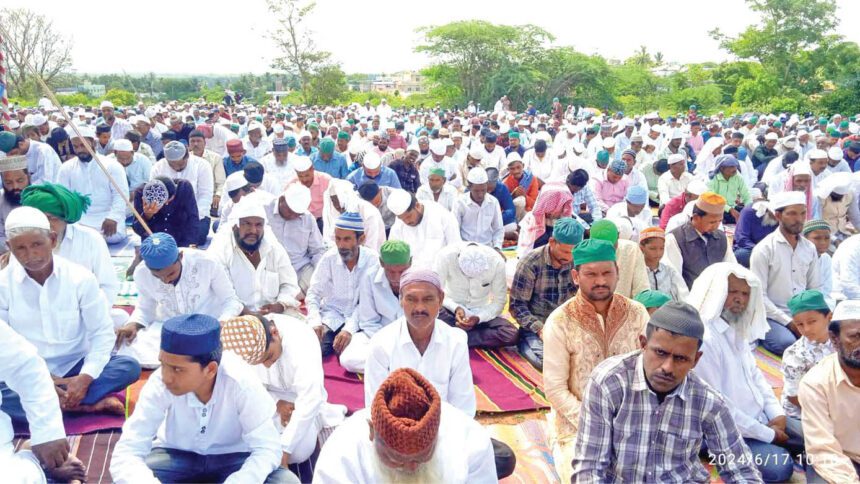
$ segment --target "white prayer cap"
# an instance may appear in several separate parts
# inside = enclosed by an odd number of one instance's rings
[[[833,313],[832,320],[833,321],[860,320],[860,300],[845,300],[839,303]]]
[[[614,148],[616,143],[615,144],[615,139],[610,137],[608,137],[603,139],[603,143],[602,144],[604,149],[607,149]]]
[[[680,139],[684,139],[685,137],[683,133],[680,129],[674,129],[673,133],[672,134],[671,140]]]
[[[843,195],[849,192],[849,191],[853,182],[852,177],[836,176],[832,174],[822,180],[816,187],[813,193],[818,198],[825,199],[832,193]]]
[[[708,186],[702,181],[698,179],[695,179],[688,184],[686,188],[686,192],[697,196],[701,195],[709,190]]]
[[[273,126],[273,129],[274,133],[279,134],[284,132],[285,130],[284,126],[279,123]]]
[[[151,126],[152,124],[150,120],[146,116],[142,116],[138,115],[139,116],[133,116],[131,122],[132,124],[145,123]]]
[[[813,173],[810,165],[808,161],[804,160],[805,161],[800,161],[792,165],[792,176],[802,175],[806,175],[813,176]]]
[[[626,119],[623,124],[626,127],[633,127],[635,126],[635,122],[631,119]]]
[[[35,113],[37,114],[34,114],[31,120],[31,124],[34,126],[40,126],[48,122],[48,121],[47,117],[40,113]]]
[[[130,140],[122,138],[114,141],[113,146],[114,151],[119,151],[128,152],[133,151],[133,146]]]
[[[470,170],[467,176],[467,181],[471,184],[483,184],[488,182],[488,176],[486,170],[480,166],[476,166]]]
[[[463,247],[459,254],[457,261],[460,268],[464,275],[469,278],[475,278],[486,272],[489,268],[489,260],[487,259],[486,252],[482,251],[482,246],[473,243]]]
[[[459,131],[456,131],[451,133],[451,138],[461,138],[463,137],[463,133]]]
[[[225,187],[227,192],[231,192],[239,189],[249,184],[249,183],[245,177],[243,171],[239,171],[233,173],[226,178],[225,183]]]
[[[772,212],[793,205],[806,205],[806,198],[803,192],[791,191],[786,191],[774,194],[773,194],[769,202],[769,207]]]
[[[796,145],[796,140],[792,137],[788,138],[784,138],[782,143],[785,147],[789,149],[793,149]]]
[[[512,163],[517,161],[522,162],[522,158],[517,151],[513,151],[507,155],[506,160],[507,164],[509,165]]]
[[[779,139],[778,135],[776,133],[772,132],[770,133],[769,133],[765,136],[765,140],[769,140],[778,141]]]
[[[808,131],[801,129],[802,130],[798,130],[797,135],[798,138],[809,135]]]
[[[447,138],[442,140],[447,150],[447,147],[454,146],[454,145],[453,141],[449,138]]]
[[[584,144],[580,142],[576,142],[572,144],[572,148],[575,153],[577,154],[581,154],[585,152],[586,148]]]
[[[828,151],[828,157],[832,160],[842,160],[843,158],[843,153],[841,149],[837,146],[832,146]]]
[[[267,220],[265,208],[263,206],[260,202],[252,197],[243,197],[233,208],[230,214],[230,218],[237,221],[246,218],[250,218],[254,217],[263,219],[264,221]]]
[[[407,211],[412,203],[412,195],[405,190],[399,189],[394,189],[388,196],[387,203],[388,209],[398,217]]]
[[[114,106],[113,103],[111,101],[105,100],[106,101],[102,101],[100,105],[100,109],[108,108],[112,108],[113,110]]]
[[[9,128],[14,129],[12,130],[19,128],[20,126],[20,124],[18,120],[16,119],[11,119],[8,123]]]
[[[26,155],[10,156],[6,156],[4,152],[0,152],[0,173],[11,171],[28,169],[27,168],[28,165]]]
[[[434,154],[438,156],[445,155],[447,148],[444,143],[441,139],[431,140],[430,147],[430,151]]]
[[[303,130],[299,135],[299,139],[307,137],[310,138],[312,136],[309,131],[305,130]]]
[[[815,148],[817,149],[811,149],[807,156],[809,160],[814,159],[824,159],[828,158],[828,154],[824,150]]]
[[[78,130],[84,138],[88,138],[95,139],[96,137],[95,129],[88,125],[76,125]],[[71,125],[69,125],[65,129],[70,139],[78,137]]]
[[[152,107],[148,108],[144,111],[144,116],[147,118],[154,118],[158,113],[156,109]]]
[[[309,170],[312,166],[312,162],[310,158],[305,156],[296,155],[292,154],[289,159],[294,169],[298,172],[303,172]]]
[[[471,149],[468,154],[471,157],[476,160],[480,160],[484,157],[485,151],[482,146],[478,146]]]
[[[380,168],[381,164],[381,157],[375,152],[367,152],[363,158],[362,163],[365,168],[371,170],[375,170]]]
[[[679,154],[673,154],[668,157],[667,162],[670,166],[671,165],[681,162],[684,162],[686,159],[685,155]]]
[[[249,132],[253,130],[258,129],[262,132],[264,131],[264,127],[261,123],[257,122],[253,122],[249,124],[248,130]]]
[[[660,125],[656,124],[650,127],[650,131],[653,132],[660,134],[662,131],[662,129]]]
[[[288,206],[294,213],[301,214],[307,213],[312,197],[310,189],[300,183],[293,183],[288,186],[283,195]]]
[[[17,229],[26,228],[50,230],[50,225],[46,216],[42,211],[32,207],[26,206],[22,206],[12,210],[7,216],[5,222],[5,230],[7,234],[12,230]]]

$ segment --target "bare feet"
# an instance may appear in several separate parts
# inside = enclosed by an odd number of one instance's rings
[[[80,405],[73,407],[63,408],[64,411],[86,413],[107,413],[119,415],[123,415],[125,412],[125,405],[116,396],[108,396],[93,405]]]
[[[86,476],[86,467],[80,460],[75,457],[70,455],[65,463],[57,468],[46,471],[46,474],[53,480],[61,482],[67,482],[76,481],[81,482],[85,480]]]

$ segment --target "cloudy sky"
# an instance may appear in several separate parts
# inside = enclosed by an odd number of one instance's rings
[[[743,0],[726,0],[712,5],[680,0],[635,0],[593,1],[501,0],[489,1],[437,0],[422,2],[399,0],[373,0],[355,3],[342,0],[319,0],[310,22],[319,48],[331,51],[347,72],[390,72],[426,66],[428,59],[412,51],[421,39],[414,29],[427,25],[438,25],[457,20],[476,19],[511,25],[533,23],[555,35],[557,45],[570,45],[580,51],[622,60],[643,44],[653,53],[660,50],[667,61],[684,63],[727,59],[707,32],[716,27],[732,35],[756,20]],[[274,26],[264,0],[218,1],[182,0],[148,0],[144,1],[88,0],[73,3],[66,0],[3,0],[3,6],[30,8],[53,18],[56,28],[73,39],[74,68],[79,72],[110,72],[178,74],[265,72],[276,52],[266,33]],[[860,18],[860,1],[836,0],[840,18]],[[837,31],[848,39],[860,42],[860,32],[843,22]]]

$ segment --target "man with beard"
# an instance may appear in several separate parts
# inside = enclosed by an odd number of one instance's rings
[[[26,157],[22,155],[4,157],[0,158],[0,177],[2,180],[3,192],[3,196],[0,200],[0,245],[0,253],[5,253],[8,249],[6,245],[5,221],[11,211],[15,208],[21,206],[21,192],[32,183],[27,167],[27,162]]]
[[[736,263],[721,262],[709,266],[696,280],[687,300],[699,313],[706,328],[701,357],[696,367],[696,374],[723,396],[744,440],[752,453],[753,461],[766,482],[786,482],[793,474],[793,459],[788,449],[802,447],[802,441],[789,435],[800,435],[799,429],[787,430],[787,426],[797,424],[787,419],[781,404],[756,364],[750,345],[769,332],[765,311],[762,284],[755,274]]]
[[[252,197],[243,197],[232,211],[229,226],[224,228],[227,232],[218,235],[206,252],[224,266],[240,300],[245,306],[244,313],[265,314],[290,312],[297,315],[300,302],[296,299],[300,292],[297,281],[297,277],[286,251],[275,237],[271,240],[265,237],[266,213],[264,206]]]
[[[690,305],[680,302],[667,302],[653,313],[643,336],[639,336],[640,350],[608,359],[594,369],[584,392],[579,430],[573,462],[573,482],[597,482],[615,479],[631,482],[663,481],[706,482],[711,478],[699,456],[701,444],[705,444],[711,455],[721,457],[717,462],[724,482],[758,482],[761,478],[754,465],[748,447],[743,443],[726,402],[692,370],[701,358],[701,347],[705,328],[696,310]],[[652,445],[665,438],[665,423],[668,416],[673,430],[683,437],[666,441],[665,447]]]
[[[224,320],[237,316],[242,312],[243,306],[223,266],[204,252],[193,249],[184,249],[180,251],[173,237],[165,233],[158,232],[143,240],[140,249],[140,255],[144,263],[136,268],[133,277],[139,293],[138,303],[125,326],[117,330],[118,353],[134,356],[145,368],[159,367],[159,351],[163,321],[181,315],[186,311],[206,314]]]
[[[416,195],[416,199],[420,201],[431,201],[437,203],[445,208],[449,211],[452,211],[457,200],[460,194],[451,184],[447,183],[445,170],[441,168],[431,168],[428,177],[428,182],[419,186]]]
[[[785,349],[797,340],[800,334],[792,321],[787,305],[792,296],[808,289],[821,290],[821,282],[817,260],[818,256],[814,244],[801,235],[806,218],[807,207],[805,195],[801,192],[789,191],[776,194],[771,197],[771,207],[780,227],[756,245],[751,254],[750,268],[761,282],[768,323],[770,328],[762,343],[765,348],[775,354],[782,355]]]
[[[311,194],[308,188],[300,184],[291,184],[282,195],[276,198],[266,206],[266,212],[272,232],[275,237],[286,250],[290,258],[291,265],[296,273],[298,285],[301,291],[296,299],[303,300],[308,289],[315,269],[326,250],[323,240],[315,219],[308,210],[311,202]]]
[[[336,429],[324,446],[315,468],[314,483],[331,484],[346,482],[365,484],[380,482],[395,482],[403,484],[441,482],[456,484],[497,482],[496,468],[493,464],[493,449],[486,429],[445,400],[431,382],[412,368],[399,368],[386,375],[366,408],[354,414]]]
[[[830,338],[836,351],[809,370],[801,382],[798,395],[802,410],[802,422],[809,465],[807,469],[807,482],[857,482],[860,477],[860,435],[856,430],[857,409],[860,404],[860,318],[860,299],[842,301],[835,309],[829,328]]]
[[[548,416],[550,440],[557,471],[563,482],[570,482],[571,466],[583,395],[588,376],[599,363],[608,358],[635,350],[639,346],[638,338],[650,316],[642,305],[614,292],[619,278],[616,262],[616,252],[612,244],[604,240],[588,239],[576,245],[572,251],[574,267],[570,274],[574,284],[579,287],[576,295],[559,306],[548,317],[542,331],[544,346],[543,374],[546,394],[552,408]]]
[[[56,182],[61,164],[61,161],[57,153],[49,144],[27,138],[20,135],[16,137],[16,147],[8,152],[7,155],[25,155],[27,162],[27,166],[31,179],[32,184],[38,184],[43,182]]]
[[[80,223],[101,232],[109,245],[118,244],[126,240],[125,220],[126,202],[129,194],[128,183],[124,168],[117,161],[98,155],[104,170],[93,159],[92,151],[95,135],[92,127],[78,127],[81,137],[73,131],[68,132],[77,157],[66,162],[60,167],[58,183],[71,190],[91,198],[92,204],[82,218]],[[110,181],[109,176],[117,186]]]
[[[249,157],[255,160],[260,160],[266,155],[272,151],[272,144],[263,134],[264,129],[263,125],[257,122],[252,122],[248,129],[247,136],[242,140],[244,148]]]
[[[220,201],[220,196],[226,177],[223,161],[221,156],[214,152],[206,148],[206,138],[202,131],[195,129],[188,134],[188,150],[191,155],[204,159],[208,163],[211,168],[213,176],[213,197],[210,211],[210,215],[216,216]],[[216,215],[211,215],[213,211]]]
[[[341,214],[335,223],[334,238],[335,245],[324,254],[314,272],[305,300],[308,313],[308,322],[315,331],[320,342],[323,357],[335,351],[339,355],[348,345],[354,332],[356,332],[354,314],[359,298],[359,284],[366,279],[367,274],[372,274],[379,268],[378,255],[372,250],[362,246],[365,237],[363,221],[359,213],[346,211]]]
[[[388,208],[399,218],[393,225],[389,234],[389,240],[401,240],[408,243],[414,255],[413,264],[417,267],[432,268],[435,256],[441,249],[449,245],[462,241],[458,224],[454,215],[436,202],[428,201],[419,202],[414,195],[404,190],[394,190],[390,195],[387,202]]]
[[[100,108],[104,123],[111,127],[111,140],[116,140],[124,138],[127,132],[133,129],[133,126],[125,119],[115,117],[115,107],[111,102],[106,100],[100,104]]]

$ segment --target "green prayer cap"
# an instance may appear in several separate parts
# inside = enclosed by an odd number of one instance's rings
[[[259,115],[257,116],[255,116],[255,120],[259,122],[262,122],[263,121],[263,117]]]
[[[590,238],[606,241],[614,245],[618,242],[619,234],[617,226],[611,221],[604,219],[592,224],[590,232]]]
[[[825,126],[828,122],[828,119],[825,117],[820,117],[818,120],[818,124],[825,124]]]
[[[326,154],[330,154],[334,152],[335,145],[335,141],[332,139],[327,137],[322,139],[319,144],[319,148],[320,152]]]
[[[657,308],[661,307],[668,302],[671,301],[671,297],[663,292],[649,289],[642,291],[635,296],[634,300],[642,304],[647,308]]]
[[[429,175],[435,175],[440,176],[444,178],[446,178],[446,174],[445,169],[437,167],[434,167],[429,169]]]
[[[520,139],[520,133],[515,131],[511,131],[507,133],[509,138],[513,138]]]
[[[349,133],[348,133],[345,131],[340,131],[339,133],[338,131],[337,139],[343,139],[348,140],[350,137]]]
[[[570,217],[566,217],[557,220],[553,228],[552,238],[559,243],[569,245],[575,245],[581,242],[583,238],[584,229],[580,223]]]
[[[828,131],[828,135],[832,137],[840,137],[840,135],[839,131],[834,128],[830,128]]]
[[[775,121],[773,124],[774,127],[782,127],[782,122],[780,121]]]
[[[759,118],[755,116],[754,116],[749,119],[749,123],[753,124],[757,124],[759,120]]]
[[[90,197],[69,190],[60,184],[44,183],[37,185],[32,185],[24,189],[21,194],[21,201],[22,205],[31,207],[64,220],[68,223],[74,223],[78,222],[91,203]]]
[[[240,125],[236,123],[231,123],[231,130],[236,131],[239,129]]]
[[[575,246],[572,252],[574,265],[578,266],[589,263],[607,261],[616,261],[616,252],[613,244],[606,241],[592,238],[583,241]]]
[[[16,139],[16,135],[10,131],[2,131],[0,134],[0,151],[5,153],[10,151],[16,147],[17,143]]]
[[[316,122],[312,122],[307,125],[308,130],[313,129],[319,130],[319,126]]]
[[[285,113],[280,112],[276,114],[276,118],[280,119],[284,119],[285,117]]]
[[[357,122],[353,119],[348,119],[346,124],[353,125]]]
[[[788,301],[787,306],[792,316],[794,316],[802,312],[819,310],[830,311],[830,309],[826,302],[822,293],[817,290],[806,290],[795,295]]]
[[[380,255],[383,263],[389,265],[405,265],[410,263],[411,257],[410,246],[406,243],[399,240],[388,240],[380,247]]]
[[[822,219],[814,219],[806,221],[803,228],[803,236],[813,231],[820,230],[826,230],[829,232],[833,230],[827,221]]]
[[[849,122],[848,120],[844,120],[840,123],[839,127],[842,128],[848,128],[849,126]]]
[[[600,163],[608,163],[609,161],[609,155],[608,151],[604,150],[602,150],[597,153],[597,162]]]

